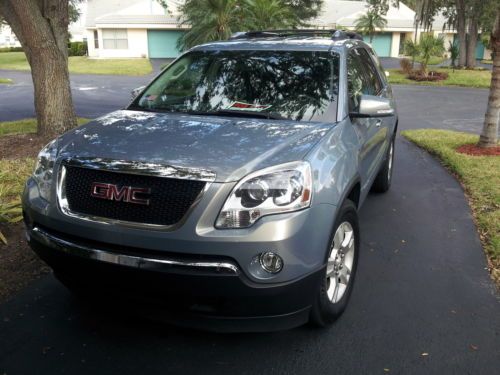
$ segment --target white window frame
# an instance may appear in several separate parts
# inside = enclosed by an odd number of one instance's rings
[[[128,49],[128,33],[127,29],[102,29],[102,49]]]

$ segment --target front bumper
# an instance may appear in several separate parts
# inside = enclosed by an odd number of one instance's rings
[[[36,183],[31,178],[27,183],[23,198],[23,211],[29,226],[36,226],[47,229],[51,233],[57,233],[77,238],[76,244],[91,240],[106,248],[112,247],[116,253],[121,253],[124,248],[144,249],[149,253],[162,256],[174,253],[185,255],[193,254],[204,258],[231,259],[237,264],[241,273],[246,279],[259,284],[280,284],[300,279],[309,274],[320,270],[324,267],[330,234],[334,223],[336,207],[328,204],[318,204],[300,211],[263,217],[250,228],[217,230],[213,227],[220,210],[232,188],[232,184],[212,184],[183,224],[175,230],[157,230],[104,223],[72,217],[64,214],[58,206],[55,195],[51,204],[40,197]],[[270,251],[278,254],[283,260],[284,265],[281,272],[274,274],[265,274],[257,272],[254,261],[261,253]]]
[[[244,276],[234,259],[195,257],[184,254],[162,254],[146,252],[141,249],[123,248],[118,252],[117,248],[56,232],[46,228],[35,226],[27,229],[29,244],[38,255],[54,269],[55,274],[77,287],[98,295],[113,295],[128,301],[142,301],[138,305],[164,320],[187,326],[218,331],[267,331],[287,329],[304,324],[308,320],[310,307],[317,292],[323,269],[289,282],[268,284],[257,283]]]

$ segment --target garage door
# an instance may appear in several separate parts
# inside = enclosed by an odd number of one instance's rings
[[[478,39],[476,46],[476,59],[481,60],[483,59],[485,50],[485,46],[484,45],[480,39]],[[455,35],[454,33],[453,42],[455,45],[459,45],[459,39],[456,33]]]
[[[177,57],[180,53],[177,47],[177,42],[184,32],[175,30],[148,30],[148,44],[149,58],[173,58]]]
[[[372,43],[372,46],[379,57],[390,57],[391,51],[392,37],[392,33],[375,33]],[[369,43],[370,39],[369,36],[362,36],[365,42]]]

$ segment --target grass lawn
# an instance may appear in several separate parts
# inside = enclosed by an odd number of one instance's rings
[[[484,64],[493,64],[493,60],[481,60],[481,63]]]
[[[2,78],[0,78],[0,84],[10,84],[14,82],[10,79]]]
[[[467,193],[472,210],[488,257],[493,268],[492,275],[500,286],[500,156],[471,156],[456,152],[456,148],[465,144],[476,144],[479,136],[454,131],[442,130],[419,129],[403,131],[402,135],[439,158],[442,162],[462,183]]]
[[[399,69],[389,69],[390,74],[389,81],[392,84],[409,84],[416,85],[439,86],[455,86],[479,88],[489,88],[491,81],[491,71],[485,70],[454,70],[445,68],[436,69],[439,72],[445,72],[449,75],[446,80],[431,82],[420,82],[408,79]]]
[[[28,158],[21,160],[12,160],[0,159],[0,223],[14,223],[22,220],[21,198],[20,197],[24,187],[24,184],[29,176],[33,171],[35,160],[34,158]],[[0,243],[7,243],[7,240],[0,230]]]
[[[429,65],[437,65],[442,63],[446,60],[444,57],[432,56],[429,61],[428,64]],[[423,59],[419,57],[418,57],[414,60],[421,63]],[[411,56],[410,59],[411,61]]]
[[[71,73],[84,74],[98,74],[121,75],[138,76],[148,74],[152,72],[152,67],[148,59],[92,59],[82,56],[73,56],[69,58],[69,69]],[[9,52],[7,53],[0,53],[0,69],[13,70],[31,70],[23,52]]]
[[[37,125],[36,119],[23,119],[23,120],[4,122],[0,122],[0,136],[4,135],[13,134],[17,134],[36,133],[36,123]],[[88,119],[78,118],[78,125],[82,125],[89,121]]]

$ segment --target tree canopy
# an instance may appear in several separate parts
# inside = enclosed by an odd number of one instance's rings
[[[370,36],[370,43],[372,43],[374,35],[377,30],[381,31],[387,25],[387,21],[384,16],[380,14],[374,9],[369,9],[367,12],[356,19],[355,24],[356,31],[362,34]]]
[[[179,41],[179,47],[183,50],[205,42],[228,39],[234,32],[264,29],[295,28],[306,24],[308,20],[319,14],[323,0],[186,0],[180,8],[182,24],[190,26],[190,28]]]

